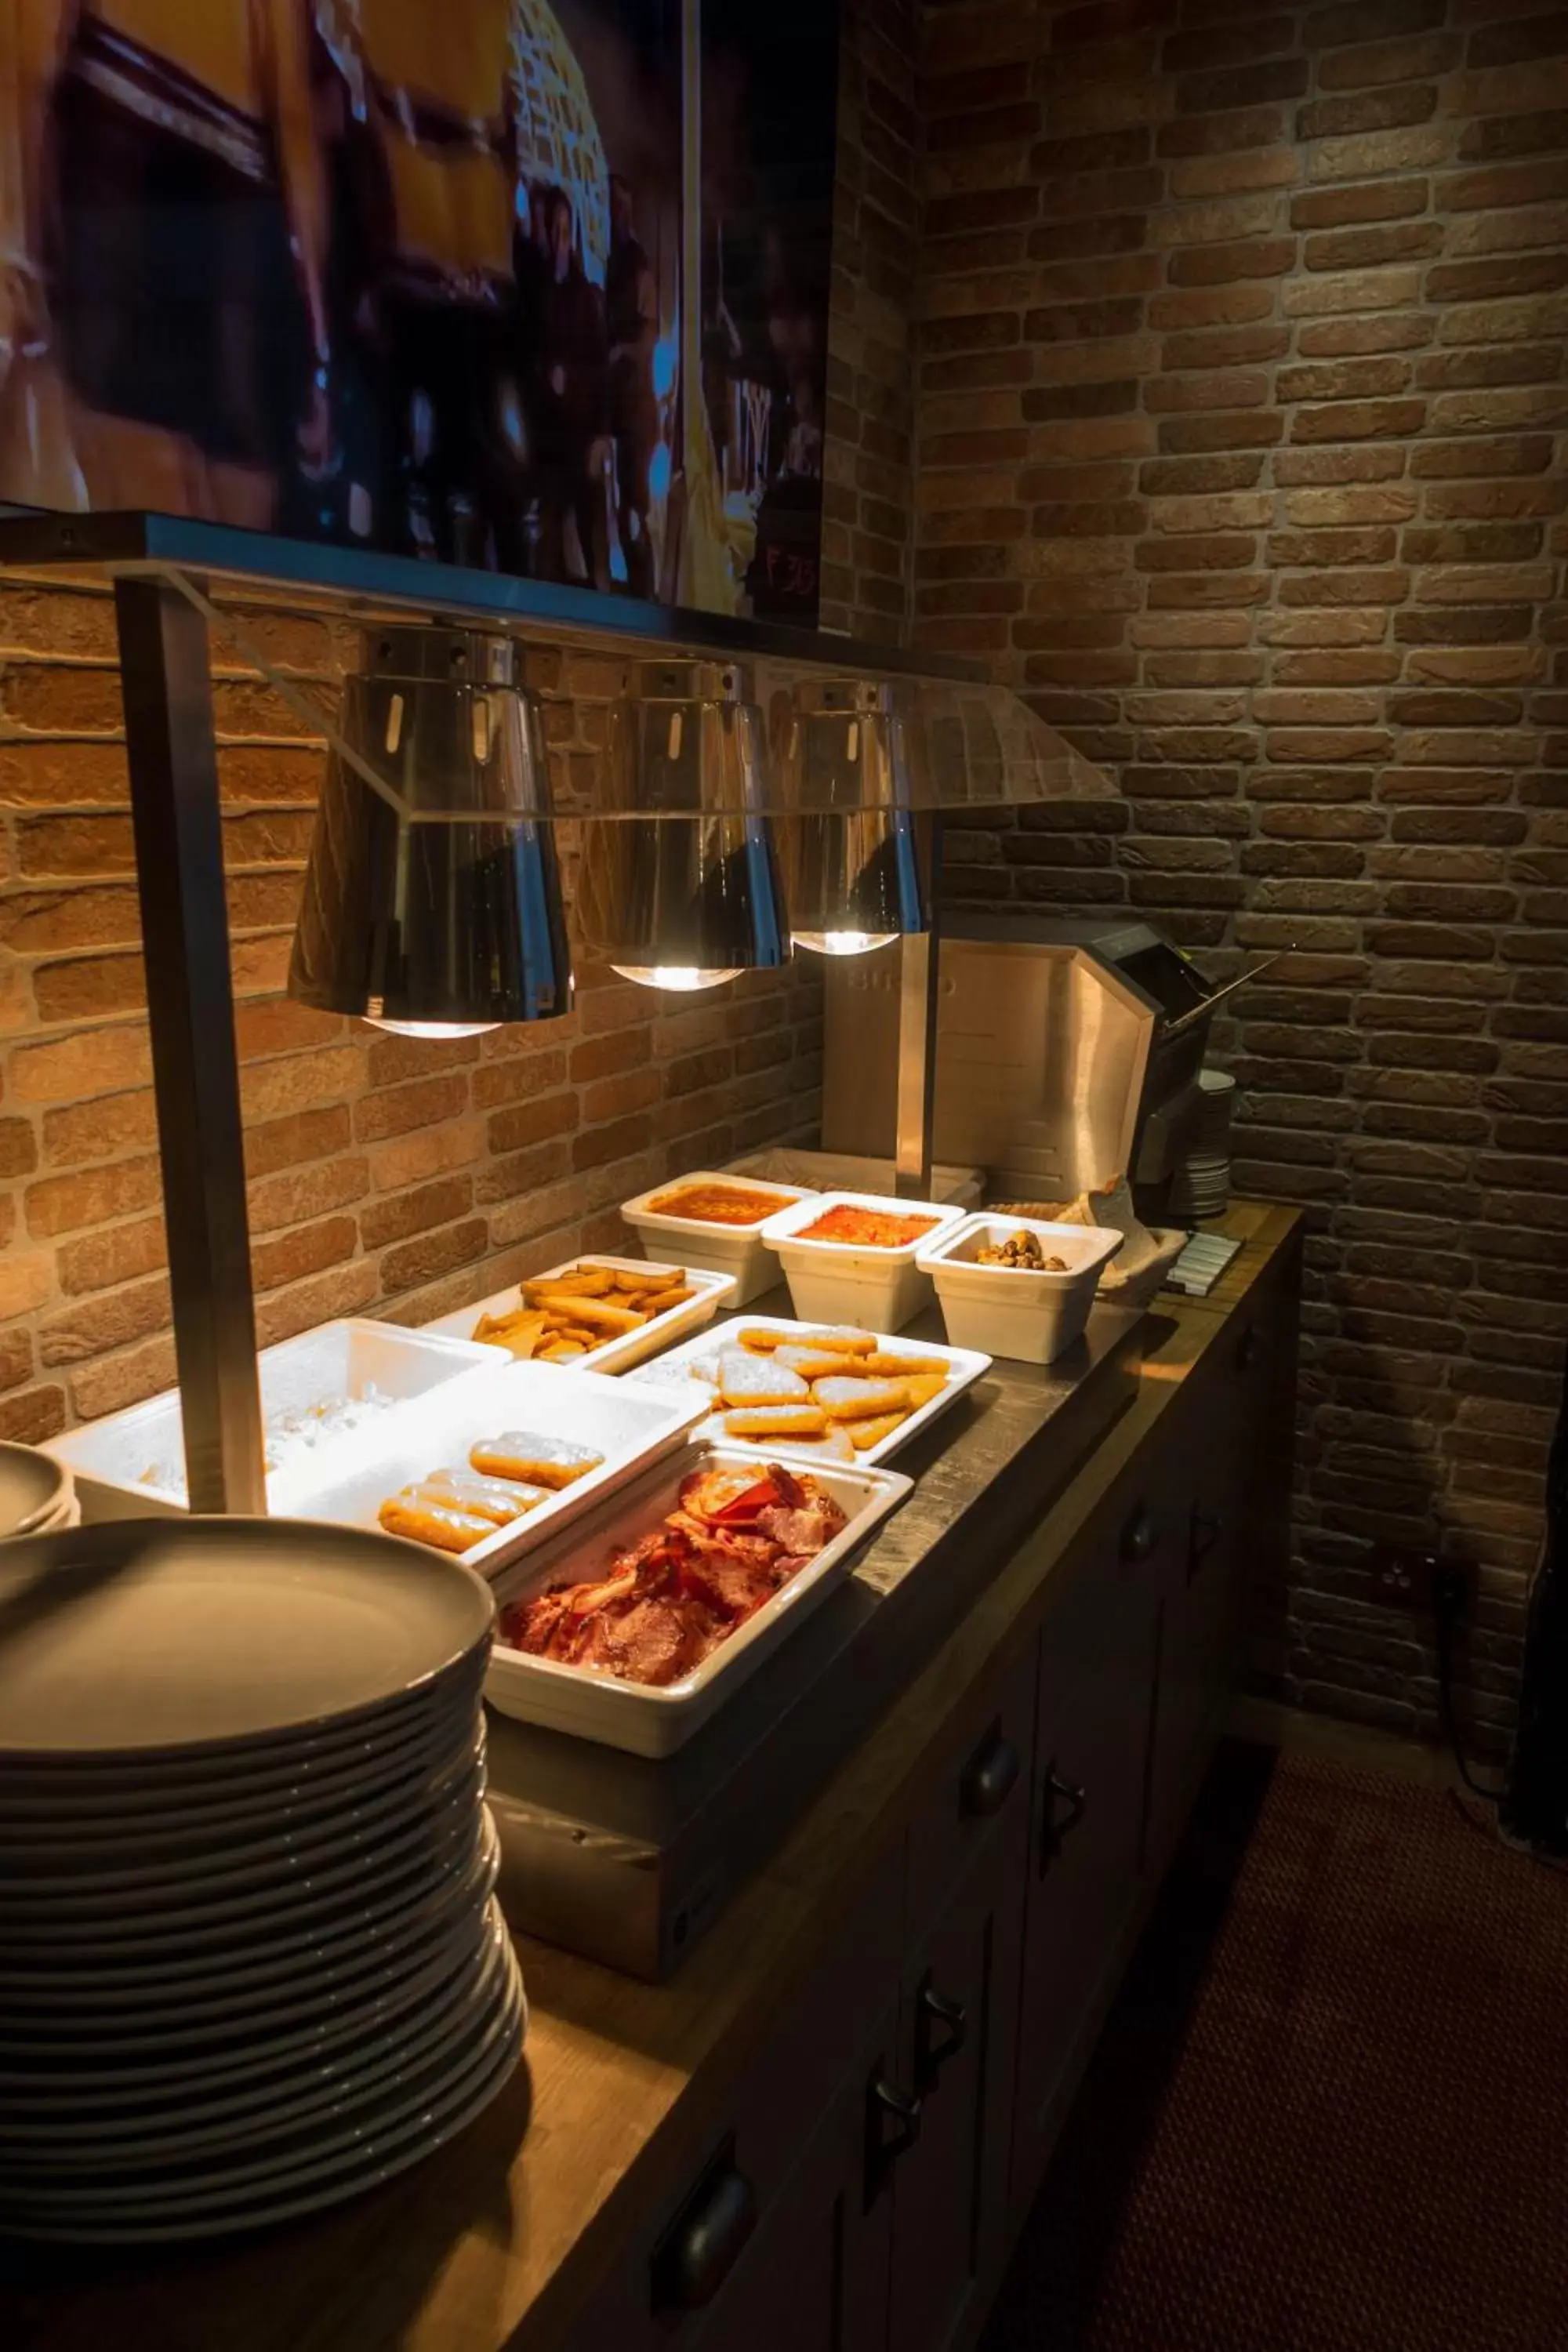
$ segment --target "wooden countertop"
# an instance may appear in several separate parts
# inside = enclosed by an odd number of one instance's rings
[[[975,1679],[1020,1650],[1039,1585],[1137,1452],[1236,1307],[1296,1232],[1299,1211],[1239,1202],[1214,1226],[1244,1241],[1245,1247],[1208,1300],[1160,1299],[1152,1316],[1138,1396],[1050,1511],[1029,1551],[986,1585],[955,1634],[900,1698],[668,1985],[647,1986],[523,1938],[519,1945],[532,2011],[525,2063],[501,2098],[446,2150],[349,2207],[235,2244],[144,2255],[8,2248],[0,2252],[0,2340],[16,2352],[539,2352],[559,2341],[625,2234],[647,2222],[695,2165],[731,2073],[763,2037],[778,2000],[818,1950],[873,1853],[909,1811]]]

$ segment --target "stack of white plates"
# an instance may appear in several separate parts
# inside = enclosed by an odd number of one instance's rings
[[[50,1533],[79,1525],[80,1512],[70,1470],[37,1448],[0,1442],[0,1541],[21,1536]]]
[[[9,1543],[0,1555],[0,2230],[45,2238],[132,2242],[217,2234],[334,2202],[404,2168],[448,2138],[498,2092],[515,2066],[526,2019],[521,1982],[492,1893],[500,1856],[483,1795],[482,1689],[493,1605],[483,1580],[443,1557],[373,1534],[280,1521],[138,1520]]]
[[[1170,1199],[1170,1214],[1185,1222],[1195,1223],[1220,1215],[1228,1205],[1231,1187],[1230,1129],[1235,1097],[1235,1078],[1226,1072],[1205,1066],[1198,1076],[1204,1102],[1194,1146],[1174,1176]]]

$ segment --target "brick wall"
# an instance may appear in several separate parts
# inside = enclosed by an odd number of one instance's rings
[[[1143,908],[1223,977],[1260,950],[1292,950],[1217,1038],[1245,1089],[1236,1176],[1247,1190],[1312,1204],[1295,1578],[1258,1630],[1258,1680],[1265,1691],[1404,1730],[1433,1727],[1433,1662],[1422,1634],[1369,1602],[1369,1541],[1380,1535],[1477,1551],[1484,1596],[1464,1666],[1465,1706],[1487,1732],[1507,1722],[1568,1309],[1568,14],[1525,0],[1360,0],[1301,7],[1255,0],[1123,0],[1057,7],[1010,1],[930,11],[923,88],[926,223],[919,403],[918,643],[979,654],[1122,783],[1122,803],[1037,811],[1021,827],[952,837],[952,886],[964,899]]]
[[[607,1248],[624,1235],[616,1204],[670,1174],[815,1128],[819,1106],[820,991],[809,964],[742,980],[697,1002],[661,998],[579,962],[579,1004],[566,1020],[445,1045],[387,1037],[290,1003],[281,992],[321,770],[321,750],[274,694],[216,640],[216,703],[259,1331],[264,1343],[349,1312],[421,1321],[582,1247]],[[0,1436],[34,1441],[167,1387],[174,1373],[112,614],[107,596],[49,584],[0,584]],[[843,198],[830,345],[833,398],[826,463],[837,536],[825,617],[837,626],[896,635],[904,607],[911,399],[901,293],[911,265],[913,8],[868,0],[847,10],[840,136]],[[613,667],[589,658],[559,667],[546,713],[552,758],[590,760],[600,743]],[[349,643],[320,619],[251,616],[271,658],[314,691],[330,692]]]

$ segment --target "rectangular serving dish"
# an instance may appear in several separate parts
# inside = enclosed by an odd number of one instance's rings
[[[762,1242],[780,1259],[797,1316],[805,1320],[899,1330],[932,1299],[931,1283],[916,1264],[920,1252],[931,1248],[963,1221],[964,1211],[931,1202],[843,1191],[826,1192],[780,1212],[762,1227]],[[909,1243],[892,1248],[808,1237],[801,1230],[839,1206],[895,1215],[927,1214],[929,1227]]]
[[[811,1474],[850,1516],[841,1533],[689,1675],[663,1688],[626,1683],[601,1671],[530,1655],[496,1643],[484,1685],[488,1702],[503,1714],[648,1758],[667,1757],[683,1745],[746,1680],[769,1653],[847,1575],[853,1554],[913,1487],[908,1476],[859,1465],[812,1465]],[[683,1479],[700,1469],[755,1465],[760,1457],[748,1448],[700,1444],[658,1465],[604,1507],[577,1519],[566,1532],[496,1580],[499,1602],[530,1597],[552,1584],[591,1580],[600,1571],[611,1549],[651,1532],[678,1502]]]
[[[728,1171],[699,1170],[672,1180],[621,1204],[621,1215],[638,1235],[645,1251],[663,1255],[679,1250],[681,1263],[732,1276],[735,1286],[731,1304],[738,1307],[776,1285],[780,1276],[777,1263],[762,1238],[768,1218],[745,1226],[724,1225],[710,1221],[680,1217],[656,1209],[652,1203],[688,1187],[707,1183],[740,1188],[742,1181]],[[781,1211],[815,1197],[805,1187],[752,1180],[747,1188],[776,1192]]]
[[[291,1486],[278,1508],[298,1517],[375,1528],[381,1502],[444,1466],[464,1466],[472,1444],[512,1430],[576,1443],[603,1453],[603,1464],[458,1557],[487,1578],[668,1454],[683,1450],[689,1432],[702,1414],[702,1400],[665,1396],[597,1372],[515,1361],[473,1372],[449,1388],[387,1415],[335,1459],[331,1478]]]
[[[1123,1235],[1110,1229],[984,1213],[968,1218],[920,1257],[920,1265],[934,1281],[940,1308],[950,1338],[984,1347],[1005,1359],[1043,1365],[1054,1361],[1081,1337],[1105,1267],[1122,1246]],[[1035,1235],[1044,1255],[1062,1257],[1067,1270],[1059,1272],[979,1265],[976,1255],[982,1246],[1000,1244],[1022,1231]]]
[[[877,1333],[879,1350],[890,1353],[912,1349],[946,1360],[952,1368],[946,1387],[937,1397],[916,1410],[895,1430],[858,1457],[859,1464],[871,1467],[886,1460],[945,1412],[992,1367],[991,1355],[931,1340],[908,1341]],[[807,1344],[821,1326],[782,1318],[746,1315],[715,1333],[701,1333],[628,1377],[631,1383],[681,1395],[681,1373],[717,1357],[724,1344],[736,1344],[741,1328],[776,1330],[788,1343]],[[773,1442],[735,1439],[724,1430],[721,1414],[708,1402],[692,1435],[694,1442],[710,1442],[741,1452],[779,1453],[816,1467],[822,1460],[807,1440],[782,1438]]]
[[[633,1332],[608,1339],[563,1366],[552,1366],[545,1369],[619,1372],[704,1327],[731,1298],[735,1286],[732,1276],[703,1270],[681,1262],[694,1297],[661,1313]],[[520,1285],[513,1284],[468,1307],[438,1318],[421,1328],[422,1334],[468,1339],[482,1316],[505,1314],[520,1305]],[[528,1279],[543,1282],[562,1276],[584,1264],[644,1274],[662,1269],[663,1261],[617,1257],[601,1253],[584,1253]],[[668,1266],[672,1275],[679,1268],[673,1259]]]
[[[361,1398],[373,1386],[395,1401],[376,1420],[386,1422],[402,1402],[423,1396],[484,1366],[500,1369],[507,1360],[504,1351],[467,1339],[418,1331],[364,1318],[339,1319],[267,1349],[257,1358],[264,1423],[308,1410],[313,1403]],[[163,1515],[184,1512],[183,1422],[179,1391],[173,1390],[52,1440],[46,1450],[72,1471],[87,1519]],[[320,1439],[313,1463],[287,1464],[268,1475],[268,1503],[275,1511],[303,1469],[308,1476],[367,1433],[362,1431]],[[166,1472],[177,1466],[179,1484],[169,1484]],[[149,1468],[163,1470],[165,1476],[148,1478]]]

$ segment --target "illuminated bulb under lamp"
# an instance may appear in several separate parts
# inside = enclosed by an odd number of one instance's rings
[[[366,1015],[363,1016],[367,1025],[398,1036],[433,1041],[447,1041],[468,1038],[488,1033],[502,1025],[497,1022],[458,1023],[407,1021]]]
[[[889,945],[901,935],[896,932],[872,933],[847,929],[826,931],[797,931],[791,934],[795,947],[832,956],[846,957],[865,954]]]
[[[637,984],[657,990],[680,993],[694,992],[722,984],[738,977],[740,968],[650,967],[616,964],[611,967],[620,977]]]

